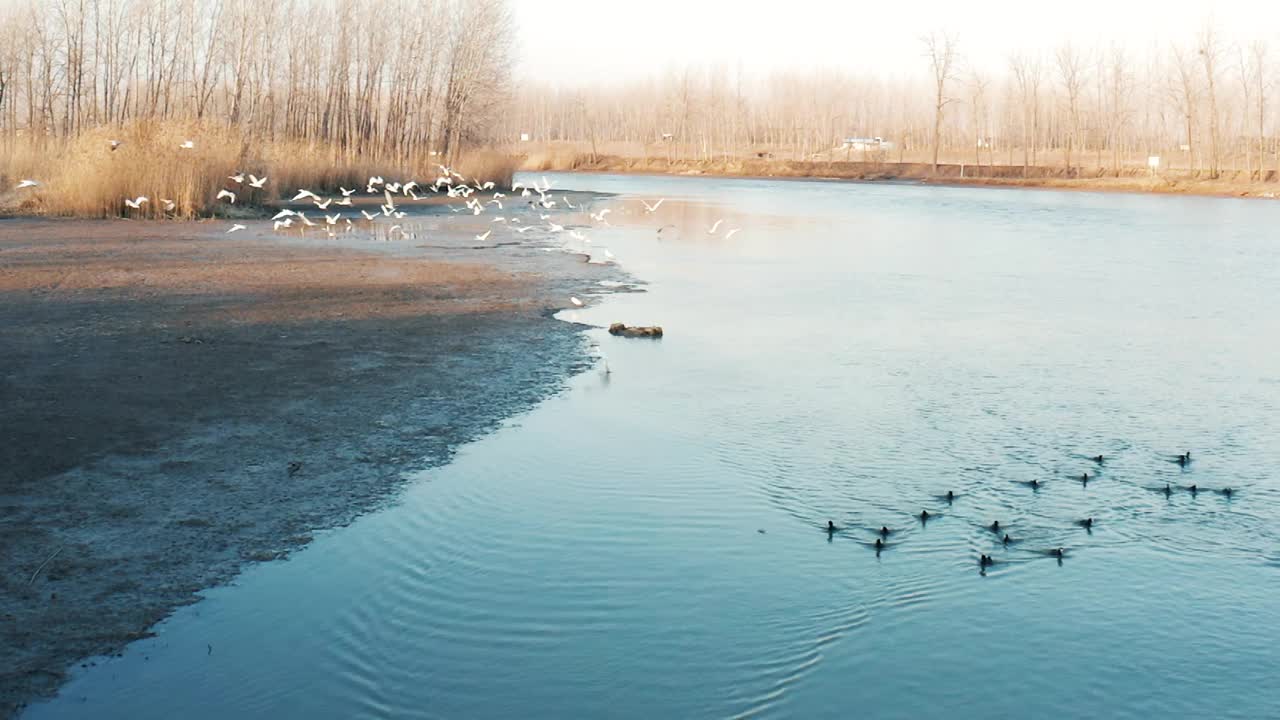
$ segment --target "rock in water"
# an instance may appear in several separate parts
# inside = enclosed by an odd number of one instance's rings
[[[617,336],[640,338],[659,338],[663,337],[663,329],[659,326],[633,327],[629,327],[622,323],[612,323],[609,328],[610,334]]]

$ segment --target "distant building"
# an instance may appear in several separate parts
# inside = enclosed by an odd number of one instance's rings
[[[859,137],[844,138],[843,145],[844,149],[863,151],[886,150],[892,148],[893,144],[880,137],[873,137],[869,138]]]

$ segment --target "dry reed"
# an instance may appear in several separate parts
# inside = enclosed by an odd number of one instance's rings
[[[221,188],[237,193],[237,207],[269,205],[291,197],[300,188],[332,193],[340,187],[363,188],[371,175],[384,176],[388,182],[415,179],[422,185],[430,184],[440,173],[433,155],[414,158],[379,158],[321,144],[287,140],[257,140],[228,129],[186,124],[142,121],[125,127],[92,129],[67,142],[13,135],[0,143],[0,206],[19,213],[93,217],[190,218],[228,212],[226,202],[214,199]],[[470,179],[509,185],[520,160],[492,149],[464,153],[453,169]],[[262,190],[228,179],[239,172],[269,178]],[[12,192],[18,180],[30,178],[41,182],[38,188]],[[141,196],[150,200],[135,211],[123,201]],[[193,141],[193,150],[180,147],[187,140]],[[113,150],[113,139],[121,144]]]

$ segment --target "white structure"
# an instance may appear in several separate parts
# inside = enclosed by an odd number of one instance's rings
[[[520,134],[520,142],[530,142],[530,133],[525,132]]]
[[[886,150],[893,147],[892,143],[884,140],[880,137],[866,138],[851,137],[843,139],[843,147],[850,150],[868,151],[881,150]]]

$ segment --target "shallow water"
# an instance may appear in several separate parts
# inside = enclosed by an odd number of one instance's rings
[[[1280,205],[1254,201],[841,183],[549,175],[556,188],[615,193],[592,206],[613,208],[612,227],[590,230],[595,254],[607,246],[649,292],[603,296],[565,319],[665,325],[662,342],[618,339],[592,331],[613,372],[579,375],[567,392],[460,452],[454,464],[425,473],[396,507],[325,535],[286,562],[261,565],[160,625],[157,636],[76,675],[57,700],[30,708],[29,718],[718,717],[1267,717],[1280,707],[1274,676],[1280,666],[1280,354],[1280,254],[1274,240]],[[1006,548],[986,526],[995,519],[1016,541]],[[894,530],[883,553],[871,547],[881,524]],[[668,199],[650,216],[637,200]],[[980,574],[978,555],[993,554],[997,564]],[[1173,458],[1187,449],[1195,459],[1184,469]],[[843,528],[832,537],[820,529],[830,518]]]

